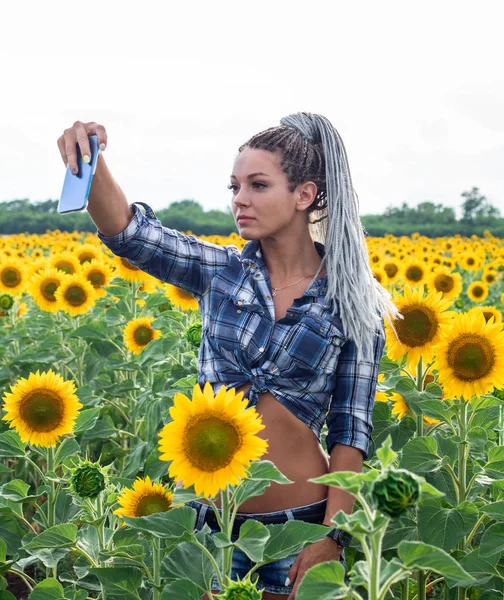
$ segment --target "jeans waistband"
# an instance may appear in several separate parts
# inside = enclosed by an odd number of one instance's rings
[[[282,524],[290,520],[300,520],[311,523],[322,523],[325,517],[325,514],[327,501],[325,499],[318,502],[294,508],[264,513],[247,513],[241,512],[237,513],[232,533],[238,535],[241,526],[247,519],[253,519],[265,524]],[[220,530],[217,520],[211,506],[197,501],[191,501],[186,504],[197,510],[197,518],[196,529],[201,529],[206,522],[212,530]]]

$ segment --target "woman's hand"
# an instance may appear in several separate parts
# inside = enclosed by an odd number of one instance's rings
[[[293,585],[293,589],[287,600],[294,600],[297,589],[306,571],[318,563],[333,560],[339,560],[343,550],[336,542],[329,538],[324,539],[306,547],[300,552],[289,571],[288,575],[289,583],[286,585]]]
[[[65,165],[69,164],[71,171],[74,175],[78,172],[76,146],[79,145],[80,151],[83,158],[86,163],[92,160],[88,136],[93,135],[97,135],[100,152],[104,150],[107,144],[107,133],[104,126],[93,122],[83,123],[77,120],[72,127],[64,130],[63,135],[58,138],[57,143],[63,161]]]

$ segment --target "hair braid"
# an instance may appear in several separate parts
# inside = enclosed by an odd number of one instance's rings
[[[374,278],[370,267],[367,247],[359,214],[359,199],[353,187],[346,151],[342,140],[337,131],[327,118],[316,114],[301,112],[281,118],[279,126],[269,128],[255,135],[239,148],[240,153],[246,147],[280,152],[281,166],[286,175],[291,193],[300,184],[312,180],[317,186],[317,194],[307,213],[315,213],[315,219],[308,221],[312,238],[325,244],[325,255],[310,285],[316,281],[325,263],[328,276],[327,300],[333,301],[333,314],[339,311],[346,335],[355,342],[357,349],[357,361],[363,360],[368,350],[373,349],[370,331],[374,332],[381,327],[381,318],[387,318],[393,327],[392,320],[402,316],[392,300],[389,292]]]

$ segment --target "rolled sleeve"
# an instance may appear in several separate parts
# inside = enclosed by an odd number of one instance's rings
[[[382,320],[382,327],[375,335],[372,354],[369,360],[365,360],[357,364],[356,358],[357,352],[355,343],[351,340],[347,340],[343,345],[337,366],[335,387],[327,417],[328,434],[325,440],[329,454],[336,443],[346,444],[357,448],[362,451],[365,460],[374,453],[374,449],[370,454],[371,436],[373,428],[372,415],[380,363],[385,345],[385,333]]]
[[[161,281],[172,284],[190,293],[199,300],[217,272],[228,265],[233,255],[240,256],[240,250],[234,245],[222,246],[201,240],[191,235],[185,235],[176,230],[163,226],[149,205],[142,202],[129,204],[134,216],[123,231],[113,236],[106,236],[97,230],[97,236],[115,255],[126,258],[130,263]],[[146,211],[145,216],[138,205],[142,205]]]

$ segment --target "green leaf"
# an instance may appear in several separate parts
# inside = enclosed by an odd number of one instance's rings
[[[344,581],[345,570],[341,562],[335,561],[329,561],[320,563],[307,570],[296,592],[296,600],[333,600],[336,598],[344,598],[347,594],[348,588]]]
[[[191,581],[187,579],[179,579],[165,586],[165,587],[161,595],[161,600],[201,600],[201,590]]]
[[[59,582],[55,579],[51,578],[47,578],[37,585],[33,590],[29,596],[29,600],[64,600],[64,595],[63,588]]]
[[[136,591],[140,588],[142,581],[142,572],[136,567],[128,566],[130,567],[93,567],[89,569],[89,572],[97,576],[107,593],[116,596],[138,599],[141,600]]]
[[[459,560],[461,566],[469,573],[478,580],[478,586],[481,586],[494,577],[500,577],[499,573],[497,570],[496,566],[500,558],[499,554],[494,554],[488,557],[482,557],[480,553],[480,548],[477,548]]]
[[[143,469],[148,450],[148,443],[139,439],[128,453],[126,462],[121,474],[124,477],[134,477],[139,471]]]
[[[47,530],[32,538],[24,547],[27,550],[35,550],[43,548],[62,548],[71,547],[76,543],[77,527],[71,524],[60,524],[47,529]]]
[[[434,546],[420,542],[404,541],[399,545],[397,550],[400,558],[408,569],[429,569],[444,576],[449,587],[460,586],[467,587],[474,584],[476,580],[460,566],[456,560],[443,550]]]
[[[498,479],[504,479],[504,446],[495,446],[489,449],[488,456],[488,461],[484,468],[487,474],[491,477]]]
[[[420,539],[425,542],[428,542],[447,551],[451,550],[472,528],[478,519],[478,510],[475,505],[469,502],[464,502],[456,508],[447,508],[443,507],[441,501],[437,499],[429,499],[422,503],[418,509],[418,528]]]
[[[266,544],[263,561],[268,562],[276,561],[298,553],[308,544],[316,542],[323,539],[327,534],[328,528],[322,525],[306,523],[302,521],[294,520],[290,520],[283,524],[273,525],[267,525],[270,536]]]
[[[183,506],[184,507],[174,508],[165,512],[161,512],[141,517],[123,517],[126,524],[135,529],[149,533],[157,537],[162,538],[176,539],[188,534],[192,535],[196,524],[196,512],[194,508]]]
[[[182,542],[175,547],[163,560],[161,570],[161,576],[168,579],[188,579],[199,588],[200,592],[203,593],[210,590],[214,572],[214,568],[206,553],[205,554],[201,548],[190,542]],[[221,568],[223,555],[222,550],[216,547],[211,535],[207,533],[208,527],[206,531],[203,530],[197,534],[198,541],[207,548],[216,561],[219,568]]]
[[[59,445],[55,454],[55,467],[63,463],[67,458],[75,456],[79,453],[81,449],[79,444],[74,437],[66,437]]]
[[[99,416],[100,412],[100,407],[96,407],[80,411],[75,422],[74,433],[79,433],[79,432],[88,430],[93,428]]]
[[[270,533],[265,525],[253,519],[249,519],[244,522],[240,528],[238,540],[235,543],[237,547],[241,550],[255,563],[262,561],[266,544],[270,536]]]
[[[380,446],[389,434],[392,440],[392,447],[395,451],[399,451],[412,437],[416,430],[416,421],[412,418],[407,416],[397,422],[391,415],[391,408],[387,403],[381,402],[375,402],[373,410],[373,436],[376,447]]]
[[[426,437],[424,436],[412,439],[404,446],[402,456],[400,463],[400,467],[415,473],[425,473],[435,471],[441,467],[441,458],[437,452],[437,445],[436,440],[432,437]]]
[[[282,474],[271,461],[262,460],[264,461],[256,461],[252,462],[248,469],[246,478],[237,489],[234,499],[234,503],[239,506],[252,497],[256,497],[262,495],[267,487],[273,482],[280,484],[288,484],[293,482]]]
[[[371,482],[378,478],[380,471],[376,470],[369,470],[369,471],[362,473],[351,471],[340,471],[331,473],[309,480],[310,481],[341,488],[354,495],[358,493],[364,482]]]
[[[28,492],[30,485],[24,481],[19,479],[14,479],[5,484],[1,488],[1,494],[3,498],[10,500],[17,503],[22,502],[27,502],[37,498],[44,492],[30,496],[29,497]]]
[[[5,590],[1,590],[3,591],[0,591],[0,600],[16,600],[16,597],[10,592]]]
[[[49,568],[56,568],[61,559],[62,559],[70,552],[70,548],[50,548],[52,549],[44,548],[45,549],[40,548],[40,549],[30,551],[31,555],[38,558],[44,565]]]
[[[381,447],[377,449],[376,453],[381,463],[383,468],[388,467],[395,460],[398,455],[399,454],[392,450],[392,438],[390,434],[389,434],[381,446]]]
[[[17,457],[24,457],[26,453],[25,452],[26,444],[22,442],[17,432],[13,431],[7,431],[0,434],[0,458],[8,457],[6,458]]]
[[[480,557],[487,557],[496,554],[501,554],[504,550],[504,523],[496,523],[485,530],[480,542]]]
[[[480,511],[488,515],[492,519],[500,521],[504,521],[504,501],[500,501],[492,503],[487,505],[480,508]]]
[[[4,562],[6,561],[7,551],[7,546],[4,540],[0,538],[0,562]]]

